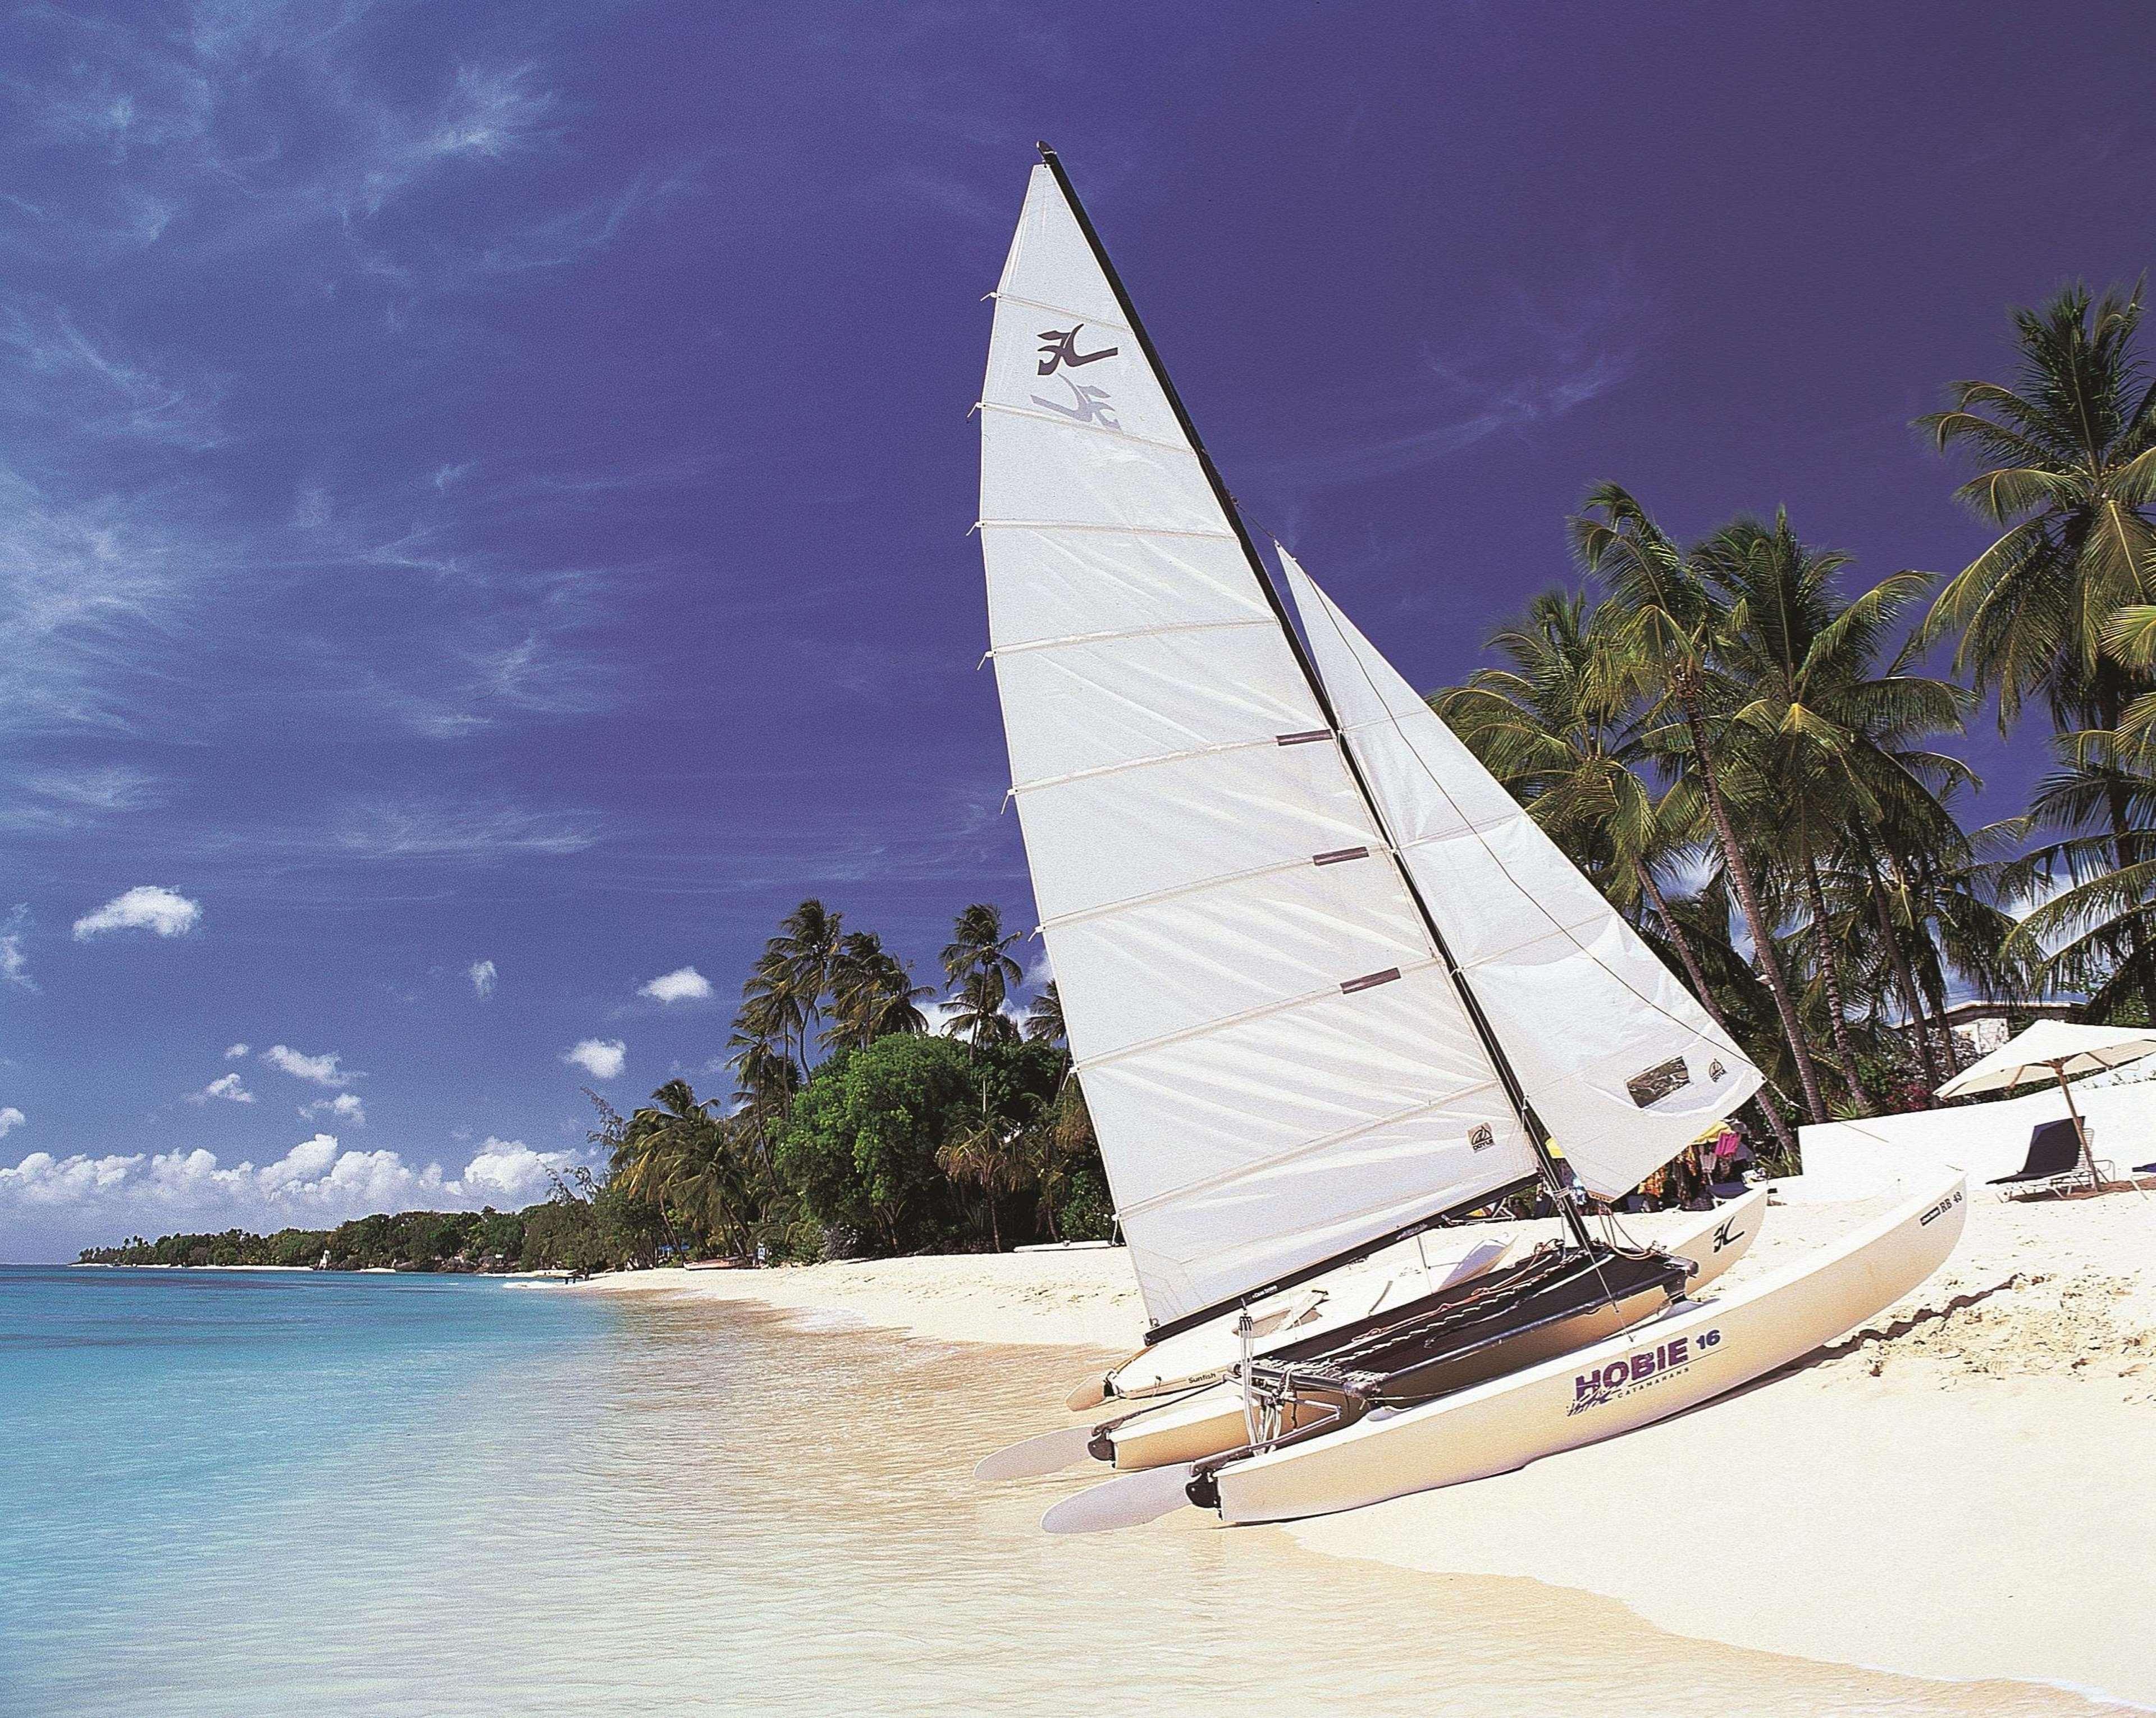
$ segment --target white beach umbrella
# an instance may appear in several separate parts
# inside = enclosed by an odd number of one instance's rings
[[[2088,1026],[2046,1019],[2036,1021],[1999,1048],[1937,1089],[1937,1096],[1949,1098],[2004,1090],[2042,1080],[2056,1080],[2065,1096],[2093,1187],[2100,1186],[2087,1132],[2067,1083],[2071,1076],[2099,1071],[2156,1054],[2156,1029]]]

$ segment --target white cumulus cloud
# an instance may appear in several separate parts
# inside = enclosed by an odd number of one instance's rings
[[[141,885],[130,889],[93,912],[79,918],[73,926],[73,934],[79,941],[116,930],[146,929],[162,937],[177,936],[194,929],[203,915],[200,904],[162,885]]]
[[[468,976],[478,997],[483,1000],[490,997],[495,987],[498,975],[495,964],[490,958],[474,962],[468,969]]]
[[[136,1232],[151,1234],[241,1227],[266,1233],[285,1226],[322,1227],[372,1213],[421,1208],[475,1209],[484,1205],[512,1208],[542,1200],[552,1187],[548,1170],[562,1171],[574,1161],[570,1153],[536,1151],[521,1141],[489,1136],[454,1176],[434,1162],[417,1167],[395,1150],[349,1150],[332,1134],[317,1132],[266,1165],[244,1161],[227,1168],[209,1150],[80,1154],[63,1158],[34,1151],[13,1167],[0,1167],[0,1221],[51,1257]]]
[[[309,1056],[280,1043],[262,1053],[261,1059],[296,1078],[329,1087],[340,1088],[348,1085],[358,1075],[340,1069],[340,1054],[333,1052]]]
[[[255,1101],[254,1095],[244,1087],[241,1075],[235,1071],[213,1080],[200,1090],[187,1095],[187,1102],[203,1105],[213,1099],[239,1103],[252,1103]]]
[[[357,1094],[346,1091],[299,1107],[298,1113],[301,1120],[311,1120],[326,1115],[356,1126],[364,1127],[366,1121],[362,1100]]]
[[[691,964],[654,978],[639,987],[639,994],[667,1003],[685,1001],[700,1001],[708,999],[712,994],[712,985]]]
[[[554,1182],[548,1171],[560,1169],[568,1160],[563,1153],[539,1153],[519,1141],[503,1141],[490,1135],[475,1156],[467,1164],[457,1184],[464,1199],[513,1208],[537,1202],[550,1192]]]
[[[0,1137],[3,1137],[15,1128],[26,1123],[27,1118],[23,1111],[14,1106],[0,1107]]]
[[[580,1041],[562,1055],[565,1063],[582,1068],[598,1080],[610,1080],[620,1075],[625,1064],[626,1047],[624,1041],[588,1038]]]
[[[249,1047],[246,1043],[233,1043],[223,1053],[223,1059],[228,1060],[244,1059],[249,1053]]]

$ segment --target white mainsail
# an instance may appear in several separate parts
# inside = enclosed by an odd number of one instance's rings
[[[1534,1172],[1537,1159],[1244,548],[1074,209],[1048,167],[1036,168],[1000,284],[983,397],[981,519],[995,667],[1036,900],[1074,1053],[1147,1308],[1157,1328],[1214,1307]]]
[[[1758,1090],[1763,1076],[1604,898],[1283,548],[1280,559],[1335,712],[1421,893],[1534,1110],[1582,1182],[1594,1192],[1613,1197],[1628,1191],[1682,1150],[1707,1122],[1727,1115]]]

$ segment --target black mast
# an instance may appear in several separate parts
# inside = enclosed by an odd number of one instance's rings
[[[1352,778],[1386,844],[1394,864],[1451,981],[1503,1090],[1527,1134],[1555,1201],[1578,1244],[1591,1249],[1590,1238],[1562,1182],[1548,1146],[1549,1137],[1419,887],[1388,821],[1345,737],[1332,700],[1268,573],[1236,504],[1215,465],[1056,151],[1043,141],[1039,152],[1055,178],[1199,462],[1336,743]],[[1250,1300],[1300,1282],[1423,1229],[1471,1205],[1436,1213],[1264,1286],[1148,1331],[1148,1343],[1204,1321],[1231,1305]],[[1493,1192],[1476,1196],[1475,1206],[1500,1196]]]

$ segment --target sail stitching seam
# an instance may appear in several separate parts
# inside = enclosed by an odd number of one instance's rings
[[[1118,1219],[1142,1214],[1163,1204],[1193,1195],[1213,1192],[1385,1128],[1454,1105],[1476,1092],[1495,1089],[1499,1083],[1492,1079],[1404,1108],[1391,1114],[1308,1141],[1286,1153],[1158,1193],[1117,1209]]]
[[[1203,879],[1121,900],[1106,903],[1043,919],[1036,928],[1041,931],[1060,929],[1126,910],[1136,910],[1201,892],[1277,874],[1300,871],[1313,864],[1322,865],[1333,859],[1333,855],[1317,855],[1307,858],[1301,857]],[[1342,855],[1352,854],[1358,857],[1387,850],[1375,844],[1364,849],[1339,850]]]
[[[1074,1066],[1081,1074],[1126,1059],[1209,1035],[1217,1032],[1323,1001],[1340,999],[1343,993],[1341,983],[1337,981],[1323,988],[1264,1004],[1198,1025],[1183,1028],[1093,1057],[1075,1060]],[[1438,967],[1439,962],[1434,957],[1404,964],[1397,971],[1404,977]]]
[[[1048,649],[1147,637],[1166,633],[1251,627],[1271,627],[1274,623],[1269,615],[1234,619],[1163,623],[1159,625],[1071,634],[995,646],[986,654],[993,659]]]
[[[1041,412],[984,399],[978,403],[978,409],[1040,422],[1058,428],[1107,436],[1195,458],[1194,452],[1185,444],[1141,435],[1104,424],[1085,423],[1055,413]]]
[[[1015,795],[1151,767],[1262,747],[1277,748],[1280,743],[1275,736],[1268,735],[1260,738],[1227,741],[1114,763],[1013,785],[1009,793]]]
[[[1127,324],[1063,306],[998,290],[990,295],[998,303],[1010,303],[1046,312],[1051,315],[1078,320],[1088,327],[1111,328],[1127,335],[1133,332]]]
[[[975,529],[1002,528],[1050,531],[1059,531],[1199,539],[1233,542],[1236,541],[1232,532],[1189,529],[1068,521],[1011,520],[983,518],[975,521]]]

